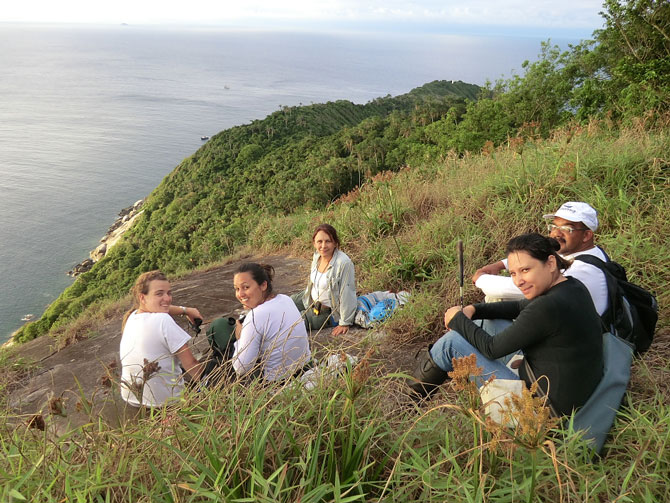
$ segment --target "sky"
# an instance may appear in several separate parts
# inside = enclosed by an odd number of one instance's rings
[[[551,33],[557,35],[588,37],[603,24],[600,15],[603,0],[323,0],[198,0],[194,1],[174,0],[9,0],[0,11],[0,22],[121,24],[198,25],[251,28],[302,29],[323,29],[357,31],[387,31],[449,33],[491,32],[499,34],[533,35]]]

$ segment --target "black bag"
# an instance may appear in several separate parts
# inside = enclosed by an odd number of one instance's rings
[[[658,304],[656,298],[653,294],[639,286],[629,282],[624,267],[613,261],[605,262],[593,255],[583,254],[574,258],[602,269],[606,279],[608,291],[608,307],[602,316],[603,321],[608,329],[619,337],[633,344],[638,354],[647,350],[652,342],[658,318]]]

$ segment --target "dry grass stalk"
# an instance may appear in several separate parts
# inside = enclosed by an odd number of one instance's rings
[[[465,357],[452,359],[453,371],[448,372],[448,376],[452,379],[450,384],[453,390],[457,392],[465,392],[467,399],[467,405],[472,412],[479,407],[480,401],[479,390],[477,384],[471,377],[481,377],[483,369],[477,366],[477,362],[476,355],[472,354]]]
[[[492,445],[497,445],[505,438],[513,441],[502,443],[514,450],[515,446],[519,445],[531,450],[539,448],[545,440],[547,433],[558,425],[559,419],[550,417],[550,412],[546,406],[546,398],[536,396],[538,383],[534,382],[529,389],[524,388],[520,396],[515,393],[505,397],[501,425],[488,418],[485,420],[486,428],[492,435]],[[515,425],[513,429],[505,428],[504,424],[511,424]]]
[[[61,397],[53,397],[49,399],[48,404],[48,408],[50,413],[54,415],[59,415],[64,417],[66,416],[65,411],[65,407],[64,400],[61,395]]]
[[[27,422],[27,427],[37,429],[41,431],[44,431],[46,427],[45,423],[44,418],[41,414],[35,414],[30,416]]]
[[[375,348],[371,347],[356,366],[353,371],[352,375],[352,379],[354,387],[354,393],[358,394],[368,380],[370,376],[370,360],[374,353],[374,349]]]

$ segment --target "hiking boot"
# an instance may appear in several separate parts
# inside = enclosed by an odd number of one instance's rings
[[[417,363],[413,375],[413,379],[408,382],[409,386],[412,391],[412,397],[418,400],[425,399],[429,399],[433,392],[443,383],[448,379],[448,372],[444,371],[436,364],[430,355],[431,344],[429,346],[420,350],[416,357]]]

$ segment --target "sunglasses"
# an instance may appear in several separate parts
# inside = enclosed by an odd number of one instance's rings
[[[551,223],[547,225],[548,232],[549,231],[550,232],[554,230],[557,230],[563,233],[572,234],[572,232],[577,231],[582,231],[591,230],[587,228],[574,228],[570,226],[566,225],[556,225]]]

